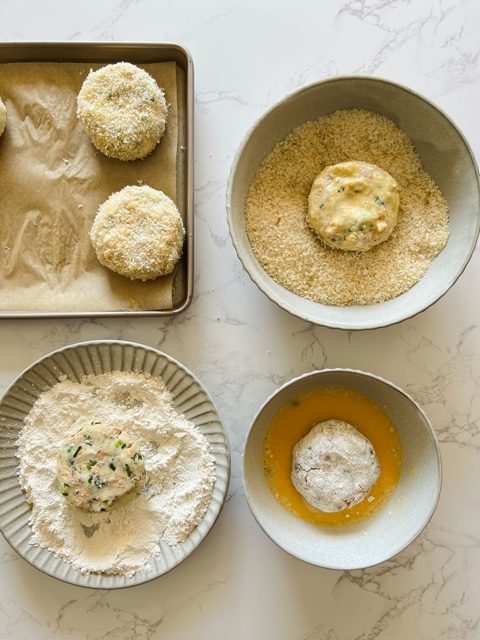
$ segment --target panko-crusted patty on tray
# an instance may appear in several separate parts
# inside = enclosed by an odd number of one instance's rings
[[[96,71],[90,71],[82,86],[77,99],[77,114],[84,129],[97,149],[109,157],[127,161],[143,158],[153,151],[164,134],[167,116],[167,107],[164,95],[153,78],[145,71],[129,63],[122,62],[104,66]]]
[[[110,196],[99,208],[90,232],[90,237],[100,263],[117,273],[133,279],[148,280],[171,273],[181,256],[185,231],[179,211],[172,200],[161,191],[144,186],[128,186]]]

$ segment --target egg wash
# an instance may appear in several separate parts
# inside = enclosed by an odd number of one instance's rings
[[[297,396],[281,408],[272,421],[267,431],[262,452],[264,473],[269,487],[279,502],[287,509],[298,517],[313,524],[334,526],[345,525],[368,518],[387,503],[399,481],[402,467],[402,452],[399,437],[393,423],[385,410],[368,397],[349,389],[331,386],[310,390]],[[311,506],[296,489],[291,481],[292,451],[294,445],[310,431],[317,423],[331,419],[342,420],[353,425],[372,443],[380,464],[380,476],[373,486],[368,496],[359,503],[341,511],[326,513]]]

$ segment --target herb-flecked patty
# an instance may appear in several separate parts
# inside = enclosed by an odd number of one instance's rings
[[[135,493],[142,488],[145,477],[145,467],[143,458],[136,444],[126,432],[118,427],[94,422],[81,428],[78,432],[67,438],[60,446],[57,456],[57,481],[60,490],[70,504],[86,511],[96,512],[109,510],[124,496],[134,497]]]
[[[314,180],[308,201],[307,221],[311,227],[328,246],[347,251],[367,251],[376,245],[388,239],[396,225],[399,206],[399,196],[397,182],[389,173],[372,164],[358,161],[349,161],[326,167]]]

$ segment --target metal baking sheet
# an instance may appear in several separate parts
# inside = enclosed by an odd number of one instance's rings
[[[194,242],[193,227],[193,107],[194,101],[193,78],[193,62],[189,52],[180,45],[167,43],[59,43],[0,43],[0,64],[16,62],[64,62],[101,63],[130,62],[134,64],[143,64],[175,61],[177,78],[178,123],[177,184],[177,206],[184,214],[184,221],[186,232],[183,254],[177,269],[173,286],[173,307],[169,309],[148,311],[139,309],[115,311],[85,311],[39,312],[33,309],[29,311],[0,311],[0,317],[18,318],[23,317],[99,317],[170,316],[178,314],[185,310],[191,302],[193,293],[193,246]]]

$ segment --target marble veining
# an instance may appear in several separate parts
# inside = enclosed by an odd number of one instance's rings
[[[88,0],[78,3],[1,0],[0,41],[91,41],[178,42],[191,52],[195,67],[195,288],[193,304],[177,318],[149,318],[33,319],[0,321],[0,392],[4,391],[25,367],[54,349],[89,339],[123,339],[156,347],[184,363],[207,387],[228,429],[232,453],[232,475],[228,497],[220,517],[205,541],[185,562],[164,577],[130,589],[102,592],[63,584],[25,563],[0,536],[0,640],[244,640],[480,640],[480,500],[477,493],[480,481],[480,257],[478,246],[464,273],[444,297],[420,315],[393,326],[367,332],[347,332],[315,326],[288,315],[267,299],[247,277],[230,241],[225,209],[226,184],[235,152],[252,123],[285,94],[316,80],[342,74],[376,75],[406,85],[435,102],[459,125],[478,158],[480,151],[479,101],[480,91],[480,5],[477,0],[345,0],[285,2],[160,0]],[[286,555],[263,534],[247,507],[241,480],[241,458],[245,435],[254,416],[267,397],[290,378],[323,367],[347,367],[373,372],[401,386],[422,406],[438,434],[443,466],[443,485],[438,507],[426,529],[403,552],[381,565],[354,572],[323,571]]]

